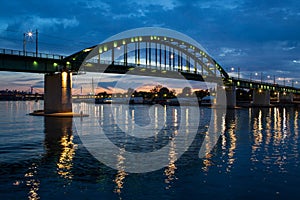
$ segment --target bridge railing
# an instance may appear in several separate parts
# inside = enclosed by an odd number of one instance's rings
[[[268,82],[259,80],[251,79],[241,78],[231,77],[232,80],[236,81],[240,81],[252,83],[258,84],[273,85],[278,85],[277,83],[275,84],[271,82]]]
[[[300,88],[296,86],[284,85],[276,83],[274,85],[274,81],[273,83],[261,81],[255,80],[245,79],[241,78],[231,77],[232,80],[236,82],[240,81],[241,82],[246,82],[258,85],[262,85],[269,86],[277,88],[290,89],[290,90],[294,89],[299,91],[300,93]]]
[[[30,52],[17,50],[7,49],[0,49],[0,54],[11,55],[23,56],[32,57],[44,58],[53,59],[57,59],[61,60],[66,57],[61,55],[55,54],[39,53],[36,54],[36,52]]]

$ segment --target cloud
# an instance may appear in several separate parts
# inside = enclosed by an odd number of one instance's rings
[[[110,82],[98,82],[97,86],[104,89],[111,90],[111,88],[114,88],[117,83],[117,81],[112,81]]]
[[[106,11],[111,10],[111,6],[107,3],[99,1],[95,1],[96,0],[92,1],[85,1],[81,3],[85,3],[86,4],[85,7],[91,9],[97,9],[104,10]]]
[[[39,27],[51,27],[62,26],[64,29],[69,28],[75,27],[79,25],[79,21],[77,20],[75,16],[74,16],[70,18],[43,18],[39,16],[31,16],[33,17],[28,17],[27,22],[27,24],[31,24],[32,26]]]
[[[220,57],[231,56],[238,56],[245,55],[245,51],[244,53],[241,49],[230,48],[226,47],[223,47],[219,50],[221,51],[219,55]]]
[[[300,64],[300,60],[293,60],[293,63],[298,64]]]
[[[144,8],[146,8],[152,6],[160,7],[165,11],[167,11],[172,10],[178,6],[179,6],[179,2],[175,0],[158,0],[154,1],[144,0],[129,0],[129,3],[136,4],[141,7]]]
[[[1,82],[0,86],[0,90],[7,89],[14,89],[27,90],[31,87],[37,87],[42,88],[43,86],[43,75],[39,74],[32,74],[16,72],[0,72]]]
[[[242,1],[232,0],[221,0],[223,1],[217,0],[213,0],[209,1],[203,1],[194,3],[194,5],[202,9],[226,9],[231,10],[235,9],[239,7]]]
[[[0,33],[4,31],[8,28],[8,24],[6,20],[1,20],[0,18]]]
[[[297,47],[294,46],[290,47],[284,47],[283,49],[284,51],[288,51],[292,50],[296,48]]]
[[[146,15],[146,13],[150,12],[148,10],[138,9],[133,12],[128,13],[124,14],[118,14],[110,13],[110,14],[108,13],[105,15],[110,16],[115,20],[120,19],[138,18],[147,16]]]

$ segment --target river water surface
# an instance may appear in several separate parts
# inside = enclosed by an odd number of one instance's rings
[[[169,154],[170,163],[161,169],[144,173],[129,173],[123,170],[113,169],[103,164],[93,157],[87,149],[76,131],[76,127],[70,118],[39,117],[27,115],[34,110],[43,109],[43,102],[23,101],[14,102],[2,101],[0,107],[0,199],[138,199],[274,199],[299,199],[300,174],[299,111],[293,108],[247,108],[232,110],[228,110],[226,115],[215,123],[222,124],[221,135],[217,143],[209,154],[201,159],[197,156],[214,110],[209,108],[199,108],[200,117],[201,121],[194,140],[183,155],[177,161],[176,154],[176,144],[172,143]],[[112,117],[106,111],[110,105],[101,105],[83,104],[101,115],[100,123],[107,129],[109,139],[125,148],[123,140],[125,136],[128,151],[151,151],[161,148],[171,142],[172,135],[183,119],[179,119],[183,112],[186,121],[182,122],[187,133],[195,130],[189,130],[193,123],[192,119],[195,108],[164,107],[162,113],[168,120],[169,125],[165,127],[163,132],[158,133],[158,140],[139,141],[129,138],[116,129],[114,120],[107,120]],[[146,105],[131,105],[128,119],[142,126],[150,123],[149,110]]]

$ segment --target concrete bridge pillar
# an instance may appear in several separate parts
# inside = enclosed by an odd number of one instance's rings
[[[45,93],[44,98],[44,113],[46,114],[57,113],[63,113],[72,112],[72,95],[71,91],[72,87],[72,74],[69,72],[61,72],[63,73],[53,74],[46,74],[45,76],[44,93]]]
[[[227,106],[228,108],[232,108],[236,107],[236,87],[234,86],[229,86],[225,88],[226,94]]]
[[[215,99],[213,102],[213,106],[216,107],[221,108],[225,108],[227,105],[227,100],[226,91],[225,87],[221,86],[217,86],[216,88],[216,92]]]
[[[293,93],[289,93],[283,92],[284,93],[280,93],[279,96],[279,102],[285,103],[289,103],[293,102],[293,97],[294,97]]]
[[[257,89],[253,91],[253,106],[270,106],[270,91],[268,90]]]

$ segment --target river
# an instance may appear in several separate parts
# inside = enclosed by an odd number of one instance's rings
[[[89,118],[79,119],[75,122],[70,118],[41,117],[28,115],[31,111],[43,109],[43,101],[0,101],[0,199],[139,199],[277,199],[295,199],[300,198],[298,190],[300,183],[299,144],[299,111],[294,108],[245,108],[228,110],[226,115],[215,121],[216,125],[220,125],[221,135],[212,149],[205,157],[199,159],[198,154],[204,138],[208,131],[209,123],[215,113],[214,109],[203,107],[199,108],[170,106],[164,107],[153,107],[154,119],[149,116],[149,105],[131,105],[129,111],[124,119],[127,125],[123,127],[128,131],[136,124],[142,127],[156,120],[153,126],[153,132],[157,131],[157,135],[150,140],[141,137],[137,139],[133,136],[124,135],[116,126],[116,122],[107,111],[111,105],[79,104],[90,109],[101,116],[100,121],[111,141],[118,144],[125,151],[136,151],[151,152],[170,144],[168,157],[169,163],[162,168],[141,173],[128,172],[125,168],[112,168],[99,161],[90,151],[79,132],[78,124],[82,119],[88,122]],[[200,122],[196,134],[191,143],[186,143],[185,151],[179,156],[177,150],[183,147],[172,141],[172,136],[176,135],[178,124],[182,126],[185,134],[195,132],[193,112],[199,112]],[[160,133],[159,123],[165,119],[168,123]],[[119,113],[121,105],[116,107],[111,111]],[[120,159],[119,164],[124,160]]]

